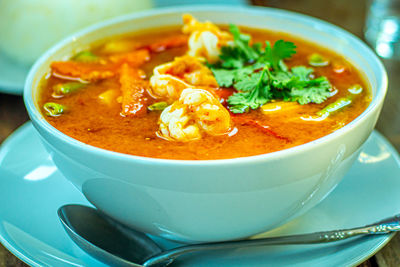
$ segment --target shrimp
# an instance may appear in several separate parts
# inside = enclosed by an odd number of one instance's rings
[[[210,63],[216,62],[219,58],[220,50],[221,46],[227,45],[233,38],[231,34],[218,28],[216,25],[208,21],[202,23],[198,21],[192,16],[186,13],[183,17],[184,26],[182,30],[184,34],[190,34],[189,38],[188,43],[189,48],[188,55],[193,56],[205,57]]]
[[[184,89],[189,88],[194,88],[195,86],[208,87],[218,87],[218,84],[213,75],[210,69],[203,65],[197,58],[189,56],[184,56],[180,57],[176,57],[173,61],[158,66],[154,68],[153,75],[150,79],[150,83],[152,90],[150,94],[157,98],[166,98],[172,101],[177,100]]]
[[[148,93],[155,98],[165,98],[169,103],[179,98],[181,92],[186,88],[192,88],[193,86],[185,82],[181,79],[173,76],[169,74],[161,74],[162,69],[167,66],[160,65],[154,69],[154,75],[150,79],[150,83],[151,89]]]
[[[164,110],[161,114],[159,122],[159,130],[156,134],[160,137],[169,140],[180,141],[184,142],[202,138],[203,134],[207,134],[215,136],[227,134],[231,128],[231,120],[229,112],[221,105],[217,98],[212,95],[209,91],[202,89],[195,89],[189,88],[183,90],[178,100]]]

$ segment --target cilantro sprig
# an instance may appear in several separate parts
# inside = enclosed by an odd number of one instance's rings
[[[320,77],[313,79],[313,69],[302,66],[298,66],[288,69],[283,60],[290,58],[296,53],[296,47],[294,43],[282,40],[277,40],[273,46],[267,41],[263,49],[262,43],[255,43],[250,46],[250,36],[242,33],[236,25],[230,25],[230,31],[234,38],[232,45],[225,46],[221,48],[220,61],[210,67],[218,83],[222,87],[234,87],[237,91],[227,99],[229,109],[234,113],[243,113],[252,109],[256,109],[273,99],[281,99],[284,101],[296,101],[301,104],[316,103],[321,103],[330,97],[330,93],[331,85],[326,77]]]
[[[284,70],[287,68],[281,63],[283,63],[283,59],[289,58],[294,54],[296,53],[296,47],[294,43],[281,40],[276,41],[276,42],[272,48],[270,44],[267,40],[265,50],[260,55],[259,61],[265,63],[270,63],[272,68],[275,70]]]
[[[268,75],[268,67],[264,67],[262,71],[253,73],[236,83],[235,86],[240,92],[234,94],[228,98],[228,102],[230,109],[234,113],[242,113],[248,111],[249,108],[256,109],[260,106],[268,102],[271,97],[271,89],[268,83],[269,78]]]
[[[251,37],[248,35],[240,33],[239,28],[235,25],[231,24],[229,29],[232,34],[234,38],[233,45],[231,46],[225,46],[221,48],[221,53],[220,57],[222,61],[222,67],[227,68],[242,68],[246,63],[255,61],[259,57],[260,53],[260,48],[259,44],[251,46],[249,44]]]

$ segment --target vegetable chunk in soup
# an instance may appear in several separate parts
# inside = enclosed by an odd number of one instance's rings
[[[209,22],[200,22],[189,15],[183,15],[183,28],[172,27],[120,36],[93,44],[91,49],[79,52],[67,61],[60,61],[51,63],[51,74],[43,79],[39,103],[48,122],[63,133],[82,142],[104,149],[140,156],[170,159],[201,160],[235,158],[263,154],[285,149],[312,141],[333,132],[352,121],[364,111],[371,100],[371,95],[359,72],[342,57],[326,49],[296,37],[282,33],[235,26],[221,27]]]

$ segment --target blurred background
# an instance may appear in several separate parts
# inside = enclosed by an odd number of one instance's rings
[[[93,23],[123,14],[160,7],[171,6],[180,6],[186,4],[217,4],[265,6],[293,11],[319,18],[344,28],[369,44],[381,58],[387,70],[389,78],[389,89],[381,115],[376,128],[400,151],[400,41],[400,0],[249,0],[110,0],[0,0],[0,144],[17,128],[29,119],[25,110],[21,95],[25,77],[32,63],[49,47],[67,35]],[[359,266],[371,266],[400,266],[400,239],[397,235],[386,247],[373,257]],[[0,244],[0,266],[26,266],[4,248]]]

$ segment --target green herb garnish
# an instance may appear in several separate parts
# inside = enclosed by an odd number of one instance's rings
[[[153,104],[148,106],[148,109],[151,111],[161,111],[165,109],[167,106],[168,108],[168,103],[166,102],[157,102]]]
[[[43,107],[46,112],[47,117],[48,116],[57,117],[64,113],[65,112],[65,108],[63,105],[51,102],[48,102],[44,104]]]
[[[289,58],[294,54],[296,53],[296,47],[294,43],[281,40],[277,40],[272,48],[270,44],[267,40],[265,49],[263,53],[261,53],[259,61],[263,63],[267,63],[270,64],[273,69],[277,71],[280,70],[284,71],[287,70],[286,66],[284,65],[282,60],[288,58]]]
[[[72,60],[79,62],[87,62],[85,63],[97,62],[99,59],[100,58],[91,52],[89,51],[81,51],[73,57],[72,56]]]
[[[361,93],[363,90],[362,86],[358,84],[356,84],[354,85],[349,88],[348,87],[348,91],[352,94],[356,95]]]
[[[270,87],[268,83],[268,67],[264,67],[262,71],[250,74],[235,84],[235,88],[241,91],[236,93],[229,97],[227,101],[229,105],[230,110],[234,113],[242,113],[246,112],[250,109],[256,109],[261,106],[268,102],[269,99],[271,99],[271,92]]]
[[[356,84],[347,89],[349,93],[350,91],[350,94],[345,97],[340,98],[338,99],[334,102],[330,104],[329,104],[321,110],[317,112],[317,115],[321,117],[328,116],[350,105],[357,96],[361,93],[363,89],[361,85],[357,84]]]
[[[222,87],[233,87],[238,91],[228,98],[229,109],[234,113],[241,113],[249,111],[251,109],[256,109],[273,99],[281,99],[285,101],[296,101],[301,104],[316,103],[321,103],[330,97],[330,93],[331,85],[326,77],[320,77],[313,79],[313,69],[302,66],[293,67],[290,71],[283,60],[290,58],[296,52],[294,43],[281,40],[276,41],[273,47],[267,40],[264,49],[260,43],[256,43],[250,46],[250,36],[240,32],[237,26],[230,24],[230,30],[234,38],[233,45],[221,47],[220,61],[210,66],[213,73],[218,83]]]
[[[63,83],[57,84],[53,86],[53,94],[55,97],[64,95],[69,94],[76,91],[81,88],[85,87],[86,85],[82,83],[78,82],[66,82],[68,83]]]
[[[315,53],[311,54],[308,59],[309,61],[309,65],[316,67],[321,67],[330,65],[329,64],[329,60],[319,54]]]
[[[332,113],[333,113],[340,110],[349,105],[353,102],[352,101],[350,98],[339,98],[339,99],[332,103],[328,105],[318,112],[317,111],[317,115],[321,117],[328,116]]]

